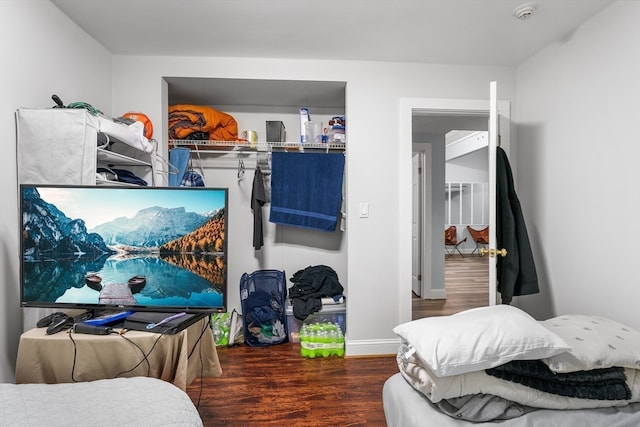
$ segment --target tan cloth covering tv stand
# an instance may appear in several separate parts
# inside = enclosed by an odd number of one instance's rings
[[[73,333],[71,338],[67,330],[51,335],[46,335],[46,328],[34,328],[22,334],[19,343],[16,367],[16,383],[64,383],[112,378],[117,377],[147,376],[159,378],[172,383],[183,390],[197,377],[201,375],[209,377],[221,376],[221,370],[212,334],[205,318],[173,336],[139,331],[127,331],[122,337],[118,334],[102,335],[93,335]],[[144,357],[140,349],[147,355],[150,366],[144,361]],[[76,351],[76,359],[74,368],[74,340]]]

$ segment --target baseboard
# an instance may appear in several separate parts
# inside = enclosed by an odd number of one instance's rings
[[[349,340],[347,336],[347,340],[345,344],[346,356],[363,356],[386,355],[396,355],[400,344],[399,338],[374,340]]]
[[[446,291],[445,289],[438,289],[436,290],[427,290],[426,294],[421,298],[425,299],[445,299],[447,298]]]

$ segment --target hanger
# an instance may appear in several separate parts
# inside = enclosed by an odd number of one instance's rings
[[[245,171],[245,167],[243,159],[238,159],[237,177],[239,181],[240,180],[244,177]]]
[[[157,152],[155,155],[157,161],[161,164],[168,167],[168,171],[166,171],[170,174],[174,174],[176,175],[179,173],[179,169],[159,154]],[[164,170],[160,170],[160,172],[164,172]]]

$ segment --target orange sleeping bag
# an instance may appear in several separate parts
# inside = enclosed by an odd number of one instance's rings
[[[232,116],[228,114],[207,106],[183,104],[169,106],[168,125],[169,139],[175,139],[182,140],[186,139],[201,140],[228,141],[236,141],[238,138],[237,122]]]

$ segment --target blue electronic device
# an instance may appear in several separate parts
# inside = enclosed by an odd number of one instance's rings
[[[89,319],[83,322],[84,324],[96,326],[108,325],[116,323],[121,320],[125,319],[129,316],[135,312],[133,311],[122,311],[120,312],[112,313],[104,315]]]

